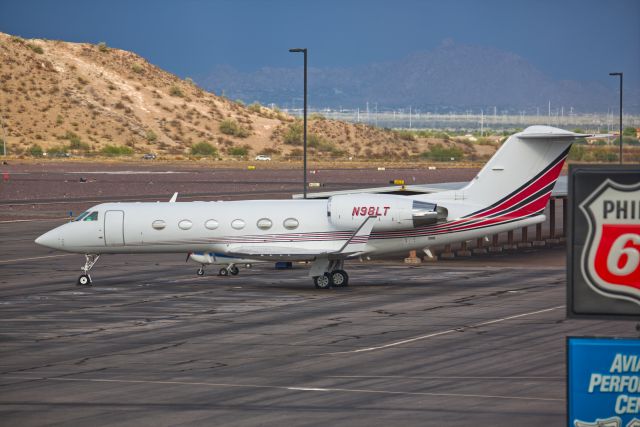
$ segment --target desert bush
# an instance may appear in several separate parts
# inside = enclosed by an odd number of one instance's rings
[[[77,76],[79,77],[77,79],[80,84],[84,85],[88,84],[88,80],[87,80],[81,76]]]
[[[27,151],[30,156],[34,157],[42,157],[43,155],[43,150],[41,146],[37,144],[32,144]]]
[[[319,121],[326,120],[326,117],[319,113],[313,113],[309,116],[309,120],[315,121]]]
[[[172,96],[179,97],[183,97],[184,95],[182,91],[178,86],[175,85],[170,88],[169,93]]]
[[[261,104],[256,101],[248,106],[247,109],[252,112],[255,113],[261,113],[262,109],[262,108]]]
[[[31,44],[31,43],[27,45],[31,50],[37,54],[43,54],[44,52],[43,48],[37,45]]]
[[[440,161],[458,160],[458,161],[463,159],[464,154],[462,150],[456,147],[445,147],[441,144],[436,144],[429,149],[421,154],[423,158]]]
[[[243,127],[237,122],[231,119],[228,119],[221,122],[219,126],[219,130],[224,134],[238,137],[243,138],[249,136],[250,131]]]
[[[191,150],[191,154],[195,156],[209,156],[213,157],[217,156],[217,149],[209,143],[203,141],[192,145]]]
[[[579,145],[573,144],[570,150],[568,155],[568,159],[572,161],[582,161],[585,157],[587,149],[583,145]]]
[[[156,141],[157,139],[157,135],[152,131],[154,130],[148,130],[146,133],[146,137],[147,141],[152,142]]]
[[[141,66],[137,64],[133,64],[131,67],[132,71],[136,73],[137,74],[143,74],[144,70],[145,69]]]
[[[243,146],[235,147],[230,147],[227,151],[228,155],[239,156],[246,156],[249,152],[249,147],[245,145]]]
[[[109,157],[123,156],[127,156],[131,155],[135,152],[132,148],[125,146],[106,145],[101,151],[102,154]]]
[[[622,135],[623,133],[623,137],[626,136],[636,137],[636,129],[633,127],[625,127],[623,130]]]
[[[63,138],[69,140],[69,146],[68,148],[72,150],[76,150],[89,151],[90,149],[89,145],[83,142],[79,136],[73,132],[68,131]]]
[[[395,135],[399,138],[403,140],[410,141],[415,141],[416,137],[414,133],[414,132],[407,130],[397,130],[399,131],[395,131]]]
[[[97,45],[99,51],[102,52],[108,52],[109,49],[106,43],[104,42],[99,42]]]
[[[338,154],[342,152],[337,148],[333,142],[327,140],[320,135],[311,133],[308,137],[307,143],[308,147],[314,148],[321,152],[325,152]]]
[[[296,121],[290,124],[284,134],[283,141],[285,144],[297,146],[303,144],[303,136],[304,130],[303,125],[300,121]]]

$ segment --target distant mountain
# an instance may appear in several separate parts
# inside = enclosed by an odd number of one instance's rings
[[[496,106],[500,109],[518,110],[539,108],[542,113],[550,101],[553,108],[562,106],[584,112],[607,111],[607,107],[617,104],[617,93],[599,82],[566,80],[554,80],[518,55],[492,48],[458,44],[446,40],[436,49],[413,54],[399,61],[349,68],[309,68],[309,104],[315,107],[351,108],[376,103],[382,108],[433,107],[458,109]],[[275,103],[281,106],[301,106],[300,69],[274,68],[266,67],[251,73],[240,72],[229,66],[218,66],[211,73],[196,80],[204,87],[233,99],[241,99],[247,102]]]

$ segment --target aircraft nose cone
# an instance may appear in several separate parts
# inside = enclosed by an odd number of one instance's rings
[[[35,239],[35,243],[40,245],[54,249],[59,249],[61,245],[60,244],[59,234],[56,229],[51,231],[47,232]]]

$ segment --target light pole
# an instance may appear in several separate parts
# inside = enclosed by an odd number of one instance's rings
[[[619,90],[620,92],[619,99],[620,103],[619,108],[619,161],[622,165],[622,151],[623,139],[622,130],[623,130],[622,126],[623,104],[623,72],[613,72],[608,74],[611,76],[619,76],[619,80],[620,86]]]
[[[288,51],[294,53],[302,52],[304,55],[304,96],[303,119],[304,123],[303,144],[303,166],[304,174],[303,183],[304,187],[303,192],[303,198],[306,199],[307,197],[307,48],[293,48]]]

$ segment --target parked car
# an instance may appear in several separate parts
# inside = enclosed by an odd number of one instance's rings
[[[144,154],[142,158],[146,160],[154,160],[156,159],[156,155],[152,153],[146,153],[148,154]]]
[[[265,155],[259,155],[255,157],[256,162],[257,161],[271,161],[271,158],[269,156]]]

